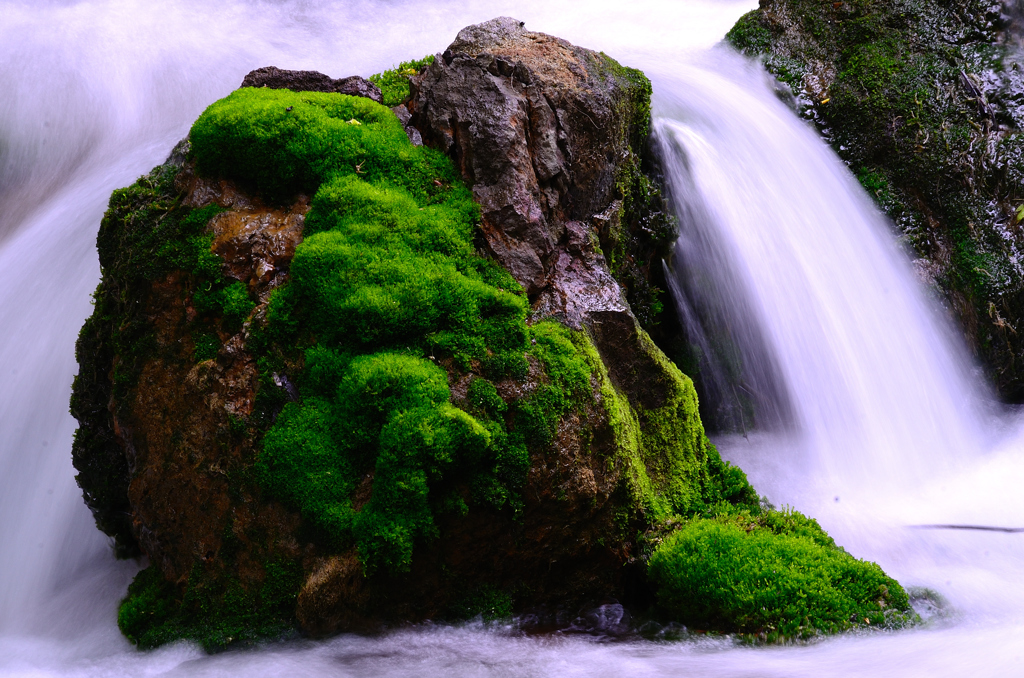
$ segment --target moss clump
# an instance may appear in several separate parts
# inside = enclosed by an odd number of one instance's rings
[[[296,507],[325,533],[335,549],[356,545],[366,572],[408,570],[415,542],[435,536],[435,514],[448,510],[464,511],[466,498],[500,506],[509,500],[524,475],[527,453],[522,443],[511,444],[500,422],[483,423],[451,404],[446,373],[435,361],[447,360],[453,369],[484,369],[497,378],[526,371],[526,300],[510,275],[475,255],[472,243],[478,210],[448,159],[430,149],[412,146],[395,116],[384,106],[357,97],[242,89],[208,108],[193,127],[192,138],[200,170],[232,176],[279,200],[299,190],[315,191],[302,242],[292,262],[290,283],[275,293],[268,310],[264,343],[287,352],[305,344],[299,401],[287,404],[265,437],[257,468],[266,488]],[[374,491],[365,506],[352,505],[352,492],[370,474]],[[456,489],[470,487],[465,499]]]
[[[249,645],[262,638],[277,636],[291,632],[297,591],[301,582],[301,570],[295,563],[281,562],[265,563],[262,582],[245,587],[235,579],[206,580],[201,577],[197,568],[182,589],[165,580],[157,567],[151,566],[140,572],[132,582],[118,612],[118,625],[123,634],[140,648],[149,649],[175,640],[186,639],[196,641],[208,652],[220,650],[232,645]]]
[[[451,163],[440,153],[411,146],[400,122],[389,109],[363,97],[259,88],[242,88],[210,106],[193,126],[190,135],[199,172],[234,179],[273,202],[289,202],[299,192],[314,193],[327,178],[339,180],[349,175],[371,184],[384,182],[409,194],[422,207],[450,198],[473,214],[474,207],[465,188],[454,190],[450,187],[458,178]]]
[[[590,345],[585,336],[571,331],[557,323],[549,321],[530,327],[531,345],[530,353],[542,364],[547,380],[537,386],[534,392],[515,404],[517,427],[531,444],[540,447],[548,446],[555,436],[557,425],[564,415],[591,397],[591,376],[596,364],[587,354],[580,350],[579,345]]]
[[[467,620],[479,616],[485,621],[491,621],[511,618],[513,611],[513,597],[510,593],[485,585],[473,589],[459,597],[456,602],[449,607],[447,616],[452,619],[461,620]]]
[[[677,619],[695,628],[724,630],[771,642],[843,631],[856,626],[900,627],[914,621],[905,590],[873,563],[857,560],[836,545],[815,522],[796,512],[767,511],[757,516],[730,511],[714,519],[696,518],[686,522],[659,545],[649,560],[649,575],[658,587],[658,602]]]
[[[757,510],[759,499],[742,470],[722,460],[716,449],[707,438],[699,419],[697,397],[691,381],[657,349],[647,334],[640,334],[639,344],[658,365],[661,377],[656,383],[644,384],[645,388],[662,391],[661,401],[656,403],[634,402],[614,388],[606,367],[590,341],[581,336],[578,344],[598,373],[602,399],[618,444],[617,457],[624,466],[627,490],[634,499],[634,509],[649,525],[668,519],[674,515],[692,516],[724,502]]]
[[[726,33],[725,40],[738,50],[751,54],[761,54],[767,51],[771,42],[771,33],[761,20],[761,13],[756,9],[743,15],[731,29]]]
[[[403,62],[393,69],[386,70],[378,74],[371,75],[368,79],[379,87],[382,93],[382,103],[386,106],[392,107],[403,103],[409,99],[410,93],[409,78],[419,74],[429,65],[433,63],[434,55],[428,55],[421,59]]]

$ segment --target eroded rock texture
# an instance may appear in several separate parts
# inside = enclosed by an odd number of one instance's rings
[[[462,30],[449,48],[412,83],[411,120],[427,141],[451,154],[482,209],[482,238],[485,249],[524,286],[538,315],[553,317],[576,329],[590,327],[603,357],[612,366],[620,355],[640,356],[636,320],[605,254],[613,254],[623,219],[629,219],[624,202],[637,200],[630,193],[630,173],[638,171],[649,124],[650,85],[642,73],[620,66],[610,58],[549,35],[528,31],[521,22],[507,16]],[[660,370],[653,361],[642,361],[653,374]],[[637,363],[630,370],[645,370]]]
[[[623,68],[609,58],[548,35],[528,31],[517,21],[507,17],[464,29],[448,49],[413,82],[412,121],[427,142],[448,152],[456,161],[482,210],[484,239],[490,252],[512,273],[539,307],[578,329],[590,311],[625,311],[626,304],[604,258],[596,251],[600,221],[617,218],[622,205],[616,183],[627,159],[632,160],[638,150],[632,142],[647,135],[649,86],[642,74]]]

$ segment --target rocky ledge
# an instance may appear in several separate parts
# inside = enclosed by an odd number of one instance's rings
[[[529,612],[546,623],[568,623],[581,608],[613,600],[665,620],[768,639],[803,637],[864,625],[899,626],[913,619],[900,584],[837,547],[812,519],[763,505],[741,471],[723,462],[703,432],[693,386],[646,334],[633,309],[653,309],[647,271],[668,243],[657,188],[643,172],[651,86],[642,73],[506,18],[464,29],[445,53],[370,79],[385,84],[384,103],[335,91],[347,79],[263,69],[247,76],[245,86],[207,109],[165,164],[113,195],[97,239],[103,277],[79,341],[72,410],[79,421],[73,456],[86,501],[121,555],[149,558],[120,607],[119,626],[144,648],[185,636],[211,649],[298,630],[313,636],[432,619],[494,618]]]

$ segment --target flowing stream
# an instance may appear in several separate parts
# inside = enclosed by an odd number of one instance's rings
[[[740,15],[757,5],[753,0],[625,3],[356,1],[341,3],[174,0],[157,6],[139,0],[31,3],[0,0],[0,276],[0,675],[55,676],[189,675],[452,676],[1024,676],[1024,533],[915,528],[946,523],[1024,528],[1024,416],[997,411],[942,311],[913,275],[909,260],[855,180],[824,144],[776,98],[759,68],[713,46]],[[295,641],[208,656],[185,642],[142,654],[116,631],[116,605],[139,565],[115,560],[81,500],[69,459],[74,422],[67,413],[76,337],[99,274],[93,240],[109,194],[160,162],[206,105],[234,89],[248,70],[265,65],[318,69],[336,77],[376,72],[404,59],[443,50],[462,26],[505,14],[643,69],[655,80],[655,136],[682,231],[670,274],[682,314],[696,320],[687,338],[709,358],[714,344],[728,344],[732,360],[707,362],[707,381],[721,391],[740,385],[763,426],[715,441],[772,501],[812,514],[851,554],[876,561],[906,586],[928,588],[943,605],[921,604],[928,623],[903,632],[870,631],[790,647],[744,648],[727,638],[611,639],[600,634],[523,635],[511,627],[472,623],[457,627],[416,626],[374,637],[342,636],[323,642]]]

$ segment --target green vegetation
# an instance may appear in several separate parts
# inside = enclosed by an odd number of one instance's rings
[[[725,40],[734,47],[743,52],[754,55],[766,53],[771,43],[771,34],[761,20],[761,13],[756,9],[743,15],[726,35]]]
[[[623,287],[632,311],[645,329],[650,330],[659,323],[664,308],[660,298],[664,291],[657,286],[662,277],[660,262],[668,257],[677,237],[677,224],[667,209],[659,187],[646,173],[645,162],[649,160],[647,141],[650,131],[651,113],[650,104],[652,89],[650,81],[642,71],[622,66],[615,60],[601,52],[603,62],[598,66],[601,77],[612,75],[618,79],[626,95],[618,102],[618,115],[624,126],[618,131],[622,136],[622,143],[630,149],[628,155],[620,160],[616,177],[616,187],[621,197],[621,205],[616,214],[608,216],[597,235],[611,273]]]
[[[306,344],[300,401],[287,404],[265,438],[257,469],[267,489],[289,502],[322,529],[336,550],[355,544],[366,572],[408,570],[415,541],[435,537],[435,514],[449,510],[466,511],[466,499],[500,507],[510,500],[525,474],[526,447],[511,443],[498,422],[486,425],[451,404],[446,371],[434,361],[448,360],[460,370],[480,366],[497,378],[525,371],[527,305],[518,284],[505,272],[475,255],[472,243],[478,210],[447,159],[431,149],[412,146],[392,112],[364,98],[244,89],[211,106],[192,128],[195,155],[202,171],[228,174],[279,200],[299,190],[315,191],[304,236],[291,265],[291,283],[274,294],[267,314],[266,340],[284,349]],[[352,506],[352,491],[368,473],[373,477],[373,493],[366,506]]]
[[[637,410],[615,391],[589,338],[549,321],[526,327],[527,304],[521,289],[507,273],[473,253],[476,207],[448,160],[428,148],[413,147],[390,111],[367,100],[341,96],[244,89],[211,106],[193,127],[194,154],[201,169],[229,175],[279,199],[300,190],[315,192],[304,235],[291,266],[291,282],[273,294],[261,340],[269,356],[301,350],[300,401],[287,403],[265,436],[257,467],[263,486],[297,508],[320,529],[335,551],[356,546],[366,573],[408,571],[416,543],[436,537],[436,516],[445,512],[465,513],[471,504],[518,509],[530,449],[541,450],[553,443],[560,419],[592,400],[594,378],[602,383],[605,406],[624,447],[617,455],[626,465],[638,515],[686,514],[730,497],[740,501],[757,500],[741,472],[722,463],[704,437],[696,413],[696,399],[686,379],[662,356],[660,370],[671,375],[667,400],[652,411]],[[527,354],[538,362],[543,375],[526,396],[505,404],[490,380],[526,378]],[[474,372],[464,411],[452,405],[448,373]],[[354,504],[357,486],[370,476],[373,490],[368,499]]]
[[[196,567],[182,591],[165,579],[159,569],[152,565],[139,573],[129,587],[127,596],[118,610],[118,626],[126,638],[145,650],[182,638],[197,641],[207,652],[219,650],[231,645],[249,645],[262,638],[284,635],[292,631],[296,593],[301,583],[301,572],[295,563],[272,562],[265,564],[262,583],[243,587],[237,579],[229,577],[225,580],[204,580]]]
[[[410,93],[409,78],[418,74],[434,61],[434,55],[429,55],[421,59],[402,62],[396,67],[371,76],[367,78],[381,89],[384,105],[390,107],[404,103],[409,97]]]
[[[448,617],[459,620],[471,619],[479,615],[485,621],[491,621],[511,618],[513,610],[513,597],[508,593],[485,585],[474,589],[459,598],[455,604],[451,605],[448,611]]]
[[[663,540],[649,560],[649,575],[658,587],[658,601],[673,617],[694,628],[724,630],[771,642],[838,632],[858,626],[899,628],[915,621],[905,590],[873,563],[857,560],[835,544],[816,522],[794,511],[737,512],[727,506],[724,513],[714,518],[697,518],[686,522]]]

